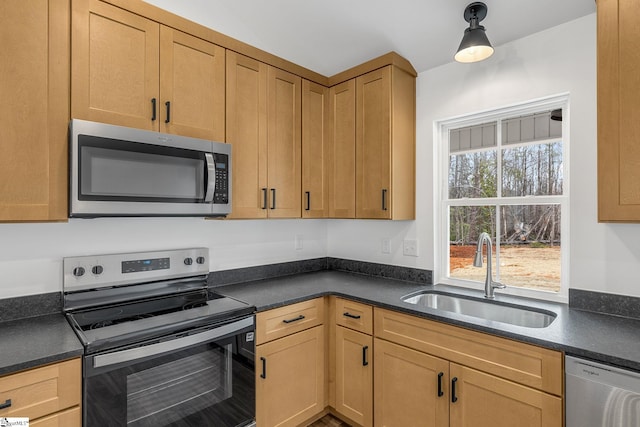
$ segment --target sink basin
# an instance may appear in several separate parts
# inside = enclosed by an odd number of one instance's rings
[[[547,327],[552,323],[556,316],[554,313],[546,311],[533,309],[527,307],[482,300],[435,292],[427,291],[402,297],[402,301],[420,306],[459,314],[476,318],[484,319],[523,327],[534,328],[543,328]]]

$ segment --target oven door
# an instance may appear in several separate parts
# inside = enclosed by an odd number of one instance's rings
[[[252,316],[206,329],[200,329],[157,340],[134,347],[84,357],[83,425],[87,427],[100,426],[209,426],[229,427],[253,425],[255,416],[255,387],[254,362],[238,353],[236,347],[237,337],[254,330],[254,320]]]

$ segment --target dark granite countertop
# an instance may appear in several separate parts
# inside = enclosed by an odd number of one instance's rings
[[[568,305],[496,294],[496,302],[524,305],[557,313],[556,319],[547,328],[527,328],[446,312],[402,302],[400,297],[422,290],[436,290],[481,298],[484,292],[443,285],[427,285],[336,271],[322,271],[216,287],[215,292],[235,298],[256,306],[258,312],[320,296],[331,295],[341,296],[373,305],[513,339],[565,352],[569,354],[640,371],[640,320],[607,315],[572,309]]]
[[[82,346],[63,314],[50,314],[41,316],[8,321],[0,322],[0,376],[31,368],[67,359],[81,356],[83,352]]]

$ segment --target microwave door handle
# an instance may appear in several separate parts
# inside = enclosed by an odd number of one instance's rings
[[[206,161],[206,170],[207,172],[205,177],[206,183],[206,189],[204,201],[206,203],[211,203],[213,200],[215,189],[216,180],[215,179],[216,176],[215,171],[215,165],[213,155],[212,153],[204,153]]]

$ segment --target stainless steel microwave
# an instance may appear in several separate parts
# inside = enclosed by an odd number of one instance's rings
[[[70,217],[137,216],[196,216],[200,217],[223,216],[231,213],[231,146],[223,143],[74,119],[70,123],[70,178]]]

